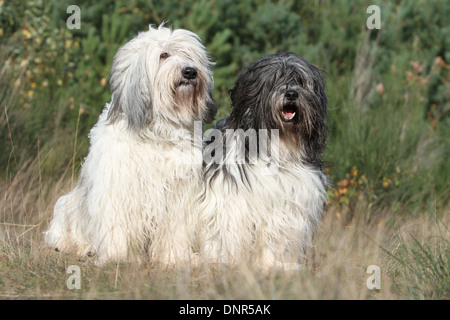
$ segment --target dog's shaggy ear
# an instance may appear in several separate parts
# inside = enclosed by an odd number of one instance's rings
[[[211,123],[215,118],[217,111],[217,104],[213,97],[213,90],[212,85],[208,90],[207,96],[206,99],[206,108],[207,108],[203,115],[203,119],[202,119],[204,123]]]
[[[108,118],[109,123],[113,123],[120,119],[126,119],[128,122],[128,128],[136,130],[142,129],[150,124],[153,117],[152,99],[150,90],[151,86],[149,73],[149,66],[147,66],[146,51],[139,47],[139,43],[137,37],[119,49],[114,59],[110,73],[110,85],[112,96],[111,107],[109,111]]]

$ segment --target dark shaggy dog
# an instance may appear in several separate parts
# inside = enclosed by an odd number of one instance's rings
[[[201,253],[206,259],[218,262],[232,263],[240,261],[250,261],[264,268],[276,266],[280,267],[297,268],[304,258],[305,249],[311,245],[312,236],[321,216],[325,198],[327,181],[322,169],[321,156],[326,144],[327,128],[326,122],[327,102],[324,80],[320,70],[297,54],[284,52],[262,58],[248,66],[239,76],[231,93],[232,111],[229,117],[219,122],[217,126],[221,134],[214,133],[214,138],[205,149],[205,159],[210,159],[207,163],[205,173],[206,186],[202,196],[201,219]]]

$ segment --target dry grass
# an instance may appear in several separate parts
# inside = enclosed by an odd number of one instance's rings
[[[0,127],[3,139],[1,159],[0,198],[0,299],[251,299],[450,299],[449,204],[448,162],[449,137],[447,92],[450,66],[445,59],[445,45],[432,42],[444,37],[446,14],[443,0],[431,5],[422,0],[419,5],[403,1],[384,8],[391,12],[376,40],[363,29],[360,34],[353,32],[362,26],[360,18],[348,19],[346,27],[333,30],[332,25],[341,25],[343,12],[358,12],[354,5],[342,1],[324,2],[324,7],[316,12],[313,5],[306,5],[298,14],[314,17],[302,27],[300,46],[288,47],[293,51],[302,51],[330,73],[328,82],[330,138],[325,158],[333,165],[330,172],[336,180],[335,202],[328,207],[304,269],[294,273],[273,272],[264,274],[241,266],[235,269],[215,266],[203,266],[193,269],[165,270],[148,263],[139,265],[113,264],[100,268],[72,256],[50,251],[43,243],[42,233],[48,226],[56,199],[70,188],[77,176],[76,171],[89,146],[87,134],[109,96],[107,88],[98,84],[109,70],[111,61],[107,56],[116,50],[94,53],[92,48],[101,48],[106,42],[117,47],[124,39],[111,38],[108,30],[114,33],[115,28],[85,29],[95,37],[73,37],[64,26],[54,29],[50,22],[56,11],[35,1],[5,6],[5,19],[17,23],[3,30],[0,54]],[[227,37],[214,37],[214,41],[207,44],[218,64],[215,69],[216,88],[220,88],[218,119],[227,114],[229,74],[243,62],[240,51],[249,53],[243,59],[269,51],[263,46],[250,54],[246,29],[239,25],[236,30],[229,26],[246,47],[222,46],[217,40],[228,42]],[[368,290],[366,268],[371,265],[381,266],[381,291]],[[65,284],[70,275],[65,271],[70,264],[81,267],[81,290],[69,290]],[[197,19],[182,8],[174,13],[173,22],[190,24]],[[434,22],[419,30],[410,22],[425,21],[432,16]],[[259,29],[259,15],[250,16],[248,27]],[[125,26],[122,16],[116,15],[110,25]],[[100,20],[94,15],[84,25],[97,25]],[[78,65],[68,69],[67,59],[77,61],[84,56]],[[213,23],[202,31],[209,33],[220,25]],[[30,35],[30,31],[42,30],[43,34]],[[137,24],[128,31],[136,32]]]
[[[58,197],[71,186],[57,181],[42,181],[37,161],[26,166],[10,181],[3,181],[0,186],[1,201],[0,222],[0,299],[7,299],[240,299],[404,299],[422,297],[412,294],[408,288],[408,279],[399,277],[401,266],[394,257],[399,248],[409,243],[406,237],[412,236],[423,244],[432,237],[448,239],[448,229],[442,230],[432,216],[422,215],[416,218],[390,216],[390,212],[380,212],[377,219],[369,224],[356,216],[349,222],[336,206],[331,205],[325,213],[321,228],[316,237],[315,245],[303,270],[296,272],[277,272],[263,273],[241,266],[237,268],[214,266],[202,266],[191,269],[165,270],[145,262],[141,265],[111,264],[102,268],[95,267],[90,261],[81,261],[76,257],[55,252],[44,246],[41,232],[45,230],[52,215],[53,206]],[[367,276],[366,269],[371,265],[381,266],[381,290],[369,290],[366,285]],[[65,284],[69,276],[66,272],[68,265],[78,265],[81,270],[81,290],[69,290]],[[443,251],[448,260],[447,245]],[[361,203],[357,210],[363,210],[365,206]]]

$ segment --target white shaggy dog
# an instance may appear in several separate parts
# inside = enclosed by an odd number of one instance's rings
[[[210,61],[197,35],[187,30],[172,30],[161,25],[157,29],[150,27],[149,31],[143,32],[119,49],[114,59],[110,75],[112,100],[104,109],[97,123],[90,133],[90,150],[81,169],[79,180],[71,192],[61,197],[56,203],[53,219],[45,236],[47,244],[61,251],[75,250],[80,255],[93,253],[98,264],[112,260],[117,261],[126,260],[136,253],[145,252],[155,261],[170,264],[186,262],[190,259],[192,239],[190,228],[193,210],[191,203],[201,184],[202,179],[201,145],[193,144],[194,121],[211,122],[216,112],[216,104],[212,97],[213,83]]]
[[[201,198],[200,229],[201,239],[201,255],[208,261],[223,263],[250,263],[266,269],[274,267],[298,269],[305,256],[305,251],[311,244],[313,233],[321,217],[326,193],[327,180],[322,170],[321,155],[325,147],[327,131],[326,121],[327,101],[325,93],[325,83],[319,69],[294,53],[281,53],[263,58],[247,67],[239,76],[231,92],[232,112],[228,118],[219,122],[218,128],[221,134],[215,134],[214,139],[205,149],[205,188]]]

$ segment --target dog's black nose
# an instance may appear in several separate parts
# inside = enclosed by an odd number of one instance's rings
[[[297,99],[299,95],[297,91],[292,89],[287,91],[286,90],[285,97],[288,100],[295,100]]]
[[[182,72],[183,77],[189,80],[195,79],[197,76],[197,70],[195,68],[189,67],[187,67],[183,69]]]

